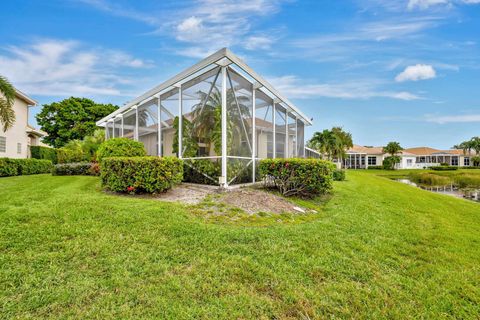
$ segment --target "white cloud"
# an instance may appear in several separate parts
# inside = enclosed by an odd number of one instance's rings
[[[157,16],[144,12],[139,12],[132,8],[126,8],[119,5],[115,3],[111,3],[107,0],[75,0],[81,3],[88,5],[94,8],[108,13],[117,16],[127,18],[145,23],[151,25],[156,26],[160,26],[160,20]]]
[[[469,115],[451,115],[441,116],[427,115],[426,117],[426,121],[440,124],[455,123],[475,123],[480,122],[480,114],[471,114]]]
[[[430,65],[420,64],[410,66],[406,67],[404,71],[398,74],[395,78],[396,82],[413,81],[431,79],[436,77],[436,72],[434,68]]]
[[[410,10],[417,9],[426,9],[440,5],[447,5],[445,6],[450,7],[456,4],[479,4],[480,0],[409,0],[407,7]]]
[[[251,36],[245,39],[245,43],[244,45],[247,50],[257,50],[259,49],[266,50],[271,48],[271,46],[275,41],[274,39],[270,37],[264,36],[254,35],[256,36]]]
[[[438,5],[441,4],[447,4],[448,2],[448,0],[409,0],[407,7],[410,10],[417,8],[424,9],[426,9],[432,6]]]
[[[0,70],[16,87],[30,94],[58,96],[71,95],[125,95],[125,91],[118,89],[122,84],[129,83],[130,78],[120,75],[120,68],[137,68],[149,66],[149,64],[140,59],[135,58],[121,51],[111,50],[106,50],[102,48],[87,48],[79,42],[48,39],[42,39],[34,42],[24,47],[13,46],[7,48],[6,54],[0,56]]]
[[[308,98],[315,98],[322,97],[348,99],[392,98],[407,101],[421,99],[421,97],[411,93],[403,91],[397,91],[381,90],[375,83],[364,80],[346,83],[337,84],[321,83],[309,83],[292,75],[282,77],[270,78],[272,85],[288,97],[301,99]]]
[[[182,48],[186,45],[191,45],[190,49],[179,49],[179,54],[192,53],[191,57],[198,57],[198,47],[203,51],[211,50],[213,43],[216,48],[237,46],[249,50],[266,49],[277,39],[271,36],[269,32],[264,32],[261,36],[253,32],[253,27],[260,18],[277,13],[280,9],[280,4],[286,0],[251,0],[247,1],[227,0],[195,0],[192,5],[188,5],[174,11],[164,10],[155,14],[151,12],[139,12],[131,8],[123,7],[113,1],[105,0],[76,0],[94,8],[116,16],[123,17],[143,22],[155,28],[150,34],[159,34],[169,37],[173,37],[182,44]]]
[[[240,46],[250,50],[267,48],[274,42],[274,38],[264,35],[252,35],[252,22],[259,17],[274,14],[279,10],[279,0],[253,0],[249,1],[217,0],[198,0],[195,6],[187,8],[184,12],[180,12],[172,21],[167,22],[167,25],[172,25],[176,39],[188,44],[205,49],[210,48],[213,42],[217,48],[224,47]],[[165,32],[169,32],[173,29],[167,27]]]

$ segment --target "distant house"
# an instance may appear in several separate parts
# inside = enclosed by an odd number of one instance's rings
[[[20,91],[16,89],[16,95],[13,107],[16,117],[14,125],[4,133],[3,127],[0,124],[0,157],[17,158],[26,158],[30,157],[30,146],[39,145],[43,145],[40,139],[47,135],[45,132],[36,129],[28,124],[29,108],[37,106],[37,102]]]
[[[399,169],[421,169],[440,165],[443,163],[453,166],[470,166],[470,158],[476,155],[474,152],[464,154],[463,150],[451,149],[453,150],[440,150],[428,147],[416,147],[403,150],[399,155],[401,160],[397,167]],[[385,158],[390,155],[383,152],[383,147],[373,147],[355,145],[347,151],[345,159],[343,159],[342,167],[349,169],[366,169],[370,166],[381,166]],[[338,165],[340,165],[337,160]]]

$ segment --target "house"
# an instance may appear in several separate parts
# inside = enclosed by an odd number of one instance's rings
[[[451,149],[453,150],[440,150],[428,147],[406,148],[397,155],[402,159],[397,166],[398,169],[421,169],[440,165],[443,163],[453,166],[470,166],[470,157],[475,156],[475,152],[465,153],[461,150]],[[368,169],[369,166],[381,166],[385,158],[390,155],[383,152],[383,147],[375,147],[355,145],[347,151],[345,159],[343,159],[342,167],[349,169]]]
[[[26,158],[30,157],[30,146],[38,145],[42,145],[41,139],[47,134],[44,132],[36,129],[28,124],[29,109],[36,106],[37,102],[20,91],[16,89],[15,92],[15,99],[13,107],[15,115],[15,124],[5,132],[0,124],[0,157],[17,158]]]
[[[106,138],[125,137],[139,141],[143,143],[149,155],[162,156],[177,156],[195,170],[199,170],[194,164],[200,160],[209,162],[203,166],[211,168],[213,164],[221,168],[219,175],[215,170],[198,171],[202,175],[223,186],[247,182],[255,182],[258,159],[270,158],[305,157],[304,127],[312,124],[311,119],[227,48],[223,48],[175,76],[131,101],[124,106],[97,122],[98,126],[105,127]],[[249,175],[245,181],[245,171]]]

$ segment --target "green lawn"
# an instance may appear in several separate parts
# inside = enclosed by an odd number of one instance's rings
[[[245,226],[209,222],[191,213],[189,208],[176,204],[102,194],[97,177],[53,177],[46,175],[0,178],[0,318],[152,318],[245,318],[431,318],[478,318],[480,314],[480,204],[435,194],[389,180],[366,171],[349,171],[345,182],[335,183],[335,195],[325,203],[312,201],[307,204],[318,208],[317,218],[303,223],[278,222],[265,227]]]

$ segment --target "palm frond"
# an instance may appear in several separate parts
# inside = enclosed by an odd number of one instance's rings
[[[13,105],[15,100],[15,89],[5,77],[0,76],[0,93],[4,96],[0,98],[0,123],[3,127],[4,132],[13,126],[15,119],[15,114],[13,109]]]

